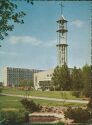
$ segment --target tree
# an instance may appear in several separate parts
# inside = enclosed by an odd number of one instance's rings
[[[75,66],[74,69],[73,68],[71,76],[72,84],[72,90],[77,91],[79,91],[83,89],[83,80],[82,73],[81,69],[77,69]]]
[[[60,68],[57,66],[54,70],[54,71],[51,81],[52,85],[55,90],[59,90],[60,89],[59,85],[60,87],[59,83],[60,85],[60,77],[59,79],[60,75]]]
[[[78,108],[73,108],[69,107],[67,110],[66,112],[65,110],[65,118],[73,119],[75,123],[89,123],[87,122],[91,119],[92,115],[91,113],[90,115],[90,111],[86,109]]]
[[[18,12],[17,7],[18,7],[17,4],[15,4],[13,0],[0,0],[0,39],[3,40],[5,36],[9,35],[8,34],[8,31],[13,31],[14,27],[14,24],[17,23],[23,24],[24,22],[23,18],[26,14],[22,11]],[[33,0],[23,0],[29,3],[33,4]],[[19,1],[24,1],[22,0],[21,0]]]
[[[61,67],[59,67],[57,66],[54,71],[51,81],[51,82],[53,85],[56,91],[57,90],[64,90],[62,91],[66,90],[70,90],[71,86],[70,77],[70,72],[66,64]]]
[[[83,82],[84,86],[83,93],[87,96],[92,98],[92,77],[91,66],[90,66],[86,64],[82,69],[83,75]]]

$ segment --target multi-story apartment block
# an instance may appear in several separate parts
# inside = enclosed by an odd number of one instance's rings
[[[36,73],[42,70],[31,69],[17,68],[7,67],[3,67],[2,76],[3,74],[3,85],[6,86],[14,86],[19,84],[20,82],[20,81],[24,80],[31,81],[33,82],[34,78],[34,73]]]

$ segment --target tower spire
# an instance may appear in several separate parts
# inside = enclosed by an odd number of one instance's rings
[[[67,64],[67,45],[68,47],[67,42],[67,31],[68,33],[67,26],[67,20],[62,16],[63,12],[63,7],[64,7],[62,3],[62,2],[59,4],[61,8],[61,16],[57,21],[58,27],[57,34],[58,36],[57,43],[56,47],[57,45],[57,52],[58,62],[58,66],[60,66],[60,67],[65,64]]]
[[[59,4],[61,8],[61,15],[63,15],[63,7],[64,7],[62,3],[62,2]]]

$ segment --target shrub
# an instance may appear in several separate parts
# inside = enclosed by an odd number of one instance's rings
[[[29,112],[27,111],[23,114],[25,114],[25,119],[24,120],[26,123],[29,122]]]
[[[73,119],[75,123],[86,123],[91,119],[91,115],[89,111],[87,109],[77,108],[73,108],[69,107],[67,110],[66,112],[65,110],[65,118]]]
[[[80,97],[81,93],[80,91],[74,91],[73,90],[72,95],[78,98]]]
[[[33,100],[29,100],[25,98],[21,100],[22,105],[24,106],[26,110],[32,113],[32,112],[39,111],[41,110],[41,106],[38,104],[36,104]]]
[[[3,125],[13,125],[20,124],[24,122],[25,122],[25,113],[20,111],[14,110],[4,110],[0,111],[0,121],[2,121]]]
[[[92,110],[92,98],[90,98],[88,105],[87,103],[87,108]]]

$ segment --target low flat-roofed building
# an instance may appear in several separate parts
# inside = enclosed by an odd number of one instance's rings
[[[35,73],[34,74],[34,86],[37,91],[38,89],[45,90],[50,90],[48,89],[52,86],[50,86],[51,84],[50,85],[51,79],[52,77],[54,72],[54,68],[52,69],[46,70],[41,72]],[[69,68],[70,74],[72,73],[72,68]]]
[[[54,70],[55,69],[50,69],[48,70],[36,73],[34,73],[34,86],[36,90],[41,89],[42,84],[44,87],[45,85],[45,89],[49,89],[49,84],[51,80]]]

